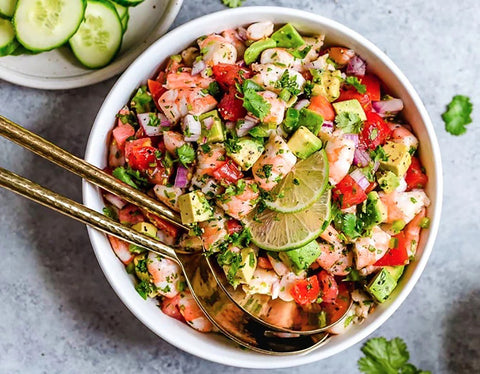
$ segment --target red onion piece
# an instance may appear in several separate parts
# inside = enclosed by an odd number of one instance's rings
[[[363,167],[367,166],[370,162],[371,158],[367,150],[357,148],[355,150],[353,163],[357,166]]]
[[[160,120],[160,126],[165,127],[170,127],[172,124],[168,119],[163,113],[158,113],[158,117]]]
[[[306,99],[301,99],[303,100],[300,100],[295,104],[294,109],[300,110],[301,109],[309,105],[310,103],[310,101]]]
[[[334,127],[334,125],[332,121],[324,121],[322,125],[322,127],[329,128],[333,129]]]
[[[200,60],[196,62],[192,65],[191,76],[197,75],[203,71],[204,69],[205,71],[206,66],[205,62],[202,60]]]
[[[356,147],[358,145],[359,139],[358,134],[352,134],[348,133],[344,135],[344,138],[348,139],[353,141]]]
[[[366,65],[365,61],[360,58],[359,56],[355,55],[354,57],[350,59],[346,70],[347,74],[352,74],[358,76],[364,76],[366,71]]]
[[[247,135],[250,129],[251,129],[257,125],[258,120],[253,121],[249,119],[245,118],[245,120],[239,126],[236,130],[237,136],[241,137]]]
[[[104,193],[104,198],[113,205],[117,208],[120,209],[124,208],[127,203],[126,201],[115,195],[110,193],[106,193],[105,195]]]
[[[370,184],[370,183],[360,169],[356,169],[350,173],[350,175],[357,183],[364,191]]]
[[[180,165],[177,167],[177,171],[175,179],[174,186],[180,188],[186,188],[188,185],[188,169],[183,166],[184,165]]]
[[[214,123],[214,118],[215,117],[211,116],[206,118],[203,120],[203,123],[206,129],[209,130],[211,129]]]
[[[185,136],[184,139],[188,142],[198,141],[200,137],[201,133],[201,125],[200,121],[190,114],[187,114],[184,118],[182,122],[182,128],[184,132]]]
[[[400,112],[404,107],[403,102],[401,99],[395,98],[391,98],[391,99],[380,101],[373,101],[372,104],[373,109],[380,115],[383,116],[387,116],[390,114],[394,114]]]
[[[236,126],[236,122],[232,121],[226,121],[225,124],[226,129],[229,130],[234,130]]]

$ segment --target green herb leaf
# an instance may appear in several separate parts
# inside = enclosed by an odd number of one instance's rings
[[[211,95],[215,97],[217,97],[219,96],[221,92],[219,84],[215,81],[214,81],[210,83],[207,89],[207,92]]]
[[[138,189],[148,187],[148,182],[147,178],[143,177],[140,172],[129,167],[118,167],[112,171],[112,175],[116,178],[133,187]]]
[[[357,113],[349,112],[342,112],[335,117],[335,122],[338,127],[342,129],[346,133],[351,133],[356,134],[360,132],[362,127],[363,122]]]
[[[111,206],[107,206],[103,208],[103,212],[105,216],[114,220],[118,221],[118,217],[117,213],[113,207]]]
[[[180,163],[186,167],[190,164],[195,160],[195,152],[193,148],[188,144],[183,144],[182,146],[176,149],[176,153],[179,158]]]
[[[362,94],[366,93],[366,86],[362,84],[361,83],[357,77],[353,76],[349,76],[345,79],[345,83],[354,87],[358,92]]]
[[[249,112],[253,114],[253,115],[261,120],[263,120],[269,112],[271,107],[271,104],[265,100],[262,96],[252,89],[244,90],[243,107]]]
[[[380,374],[419,373],[430,374],[430,372],[416,369],[413,365],[408,363],[409,355],[405,342],[399,338],[395,338],[389,341],[382,337],[369,339],[361,349],[365,356],[358,361],[359,370],[363,373],[368,374]]]
[[[458,136],[466,132],[466,125],[472,122],[471,114],[473,109],[473,105],[470,101],[469,97],[461,95],[455,95],[447,107],[447,111],[442,114],[442,118],[445,123],[445,128],[450,134]]]
[[[297,96],[301,91],[297,82],[297,76],[295,75],[290,76],[288,70],[289,69],[286,69],[279,80],[275,83],[275,88],[286,89],[293,96]]]
[[[222,0],[222,3],[226,6],[232,8],[240,7],[243,4],[244,0]]]
[[[138,113],[144,113],[153,111],[153,101],[152,97],[148,91],[146,86],[141,86],[137,91],[134,97],[132,98],[131,103],[132,108]]]

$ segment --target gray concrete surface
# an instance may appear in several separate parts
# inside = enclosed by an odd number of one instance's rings
[[[479,24],[480,3],[475,0],[407,0],[401,1],[335,0],[261,1],[247,0],[245,5],[273,4],[301,8],[333,18],[360,32],[380,47],[397,63],[417,89],[432,117],[441,144],[445,177],[445,201],[440,232],[429,264],[414,290],[403,305],[374,335],[390,337],[401,336],[408,344],[413,362],[435,373],[480,373],[480,271],[479,220],[480,132],[480,71]],[[214,364],[181,352],[158,338],[132,316],[108,285],[95,259],[83,226],[2,189],[0,199],[0,373],[247,373],[254,372]],[[89,129],[105,95],[116,79],[93,86],[75,90],[50,92],[19,87],[0,81],[0,112],[77,155],[83,155]],[[81,196],[80,180],[12,144],[0,139],[0,165],[78,200]],[[465,136],[454,137],[445,132],[440,116],[452,96],[459,93],[469,95],[475,104],[474,121]],[[302,367],[276,371],[280,373],[356,373],[361,343],[324,361]],[[219,0],[186,0],[175,25],[223,8]]]

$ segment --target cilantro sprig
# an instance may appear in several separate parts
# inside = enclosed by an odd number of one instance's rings
[[[381,337],[368,340],[361,349],[365,356],[359,359],[358,364],[359,370],[365,374],[431,374],[431,372],[418,369],[409,362],[409,354],[405,342],[400,338],[395,338],[389,341],[385,338]]]
[[[357,134],[361,131],[363,123],[360,117],[357,113],[349,112],[342,112],[335,117],[335,122],[337,127],[341,129],[346,133],[350,133]]]
[[[362,94],[366,93],[366,85],[362,84],[357,77],[353,76],[348,76],[347,78],[346,76],[345,82],[346,84],[354,87],[357,91],[358,92]]]
[[[256,117],[262,120],[266,117],[270,110],[271,104],[253,89],[246,89],[243,93],[243,106],[247,111],[251,113]]]
[[[446,111],[442,114],[442,118],[445,123],[445,127],[446,131],[453,135],[462,135],[467,131],[466,126],[472,122],[471,114],[473,109],[473,105],[470,101],[469,97],[462,95],[456,95],[448,105]]]

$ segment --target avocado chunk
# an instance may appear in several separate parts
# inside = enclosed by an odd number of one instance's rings
[[[276,46],[280,47],[289,48],[296,48],[301,46],[305,44],[304,40],[297,30],[296,30],[292,24],[288,23],[282,27],[271,35],[271,39],[272,39],[276,42]]]
[[[392,277],[398,282],[404,271],[405,266],[401,265],[403,266],[385,266],[384,269],[389,272]]]
[[[264,150],[263,144],[258,140],[253,139],[249,137],[243,137],[239,138],[237,142],[239,150],[234,152],[227,151],[227,155],[243,170],[249,170],[253,165],[260,157]]]
[[[353,113],[357,114],[362,121],[366,121],[366,115],[359,101],[355,99],[350,99],[352,100],[347,100],[335,103],[332,104],[334,108],[337,115],[343,113]]]
[[[247,247],[240,250],[239,257],[240,255],[239,261],[238,268],[236,263],[234,268],[233,264],[223,265],[223,269],[229,281],[234,287],[242,283],[244,284],[250,282],[252,278],[257,265],[257,260],[255,252],[252,248]]]
[[[377,180],[378,182],[380,187],[387,193],[393,192],[400,184],[400,180],[398,176],[392,172],[390,171],[387,171],[383,172],[377,173]]]
[[[297,273],[301,271],[309,268],[321,254],[321,250],[317,242],[314,240],[302,247],[295,249],[278,253],[281,260],[290,265],[291,268]]]
[[[340,95],[340,89],[342,80],[341,76],[341,72],[339,70],[331,71],[326,70],[319,74],[315,82],[314,86],[312,90],[312,95],[316,96],[320,95],[325,97],[330,102],[335,101]]]
[[[409,152],[409,148],[405,144],[388,141],[383,147],[384,151],[388,158],[387,160],[380,160],[380,168],[383,170],[390,171],[400,178],[404,176],[408,169],[411,163],[411,156]]]
[[[302,126],[292,135],[287,144],[290,149],[297,157],[301,159],[305,159],[318,150],[322,148],[322,141],[309,130],[306,127]]]
[[[150,280],[150,274],[148,273],[147,266],[146,253],[135,256],[134,259],[135,273],[138,278],[142,281],[146,281],[146,282]]]
[[[205,196],[202,192],[197,190],[186,194],[180,195],[178,201],[181,215],[182,223],[185,224],[190,224],[196,222],[202,222],[212,218],[213,214],[212,209],[207,200]]]
[[[253,43],[245,50],[244,56],[244,60],[247,65],[249,65],[257,60],[260,55],[264,50],[276,47],[277,45],[276,41],[270,38],[260,40]]]
[[[377,192],[372,191],[367,194],[367,200],[363,204],[358,214],[359,219],[363,224],[363,229],[368,230],[372,229],[375,226],[383,222],[387,219],[387,209],[383,202],[381,201]]]
[[[201,121],[202,127],[202,131],[203,135],[207,138],[207,142],[210,143],[221,142],[225,140],[224,133],[223,125],[221,119],[217,110],[213,110],[199,116],[199,120]],[[207,127],[205,124],[207,118],[213,118],[213,123],[209,129]]]
[[[390,295],[397,285],[397,283],[393,276],[383,267],[380,272],[378,272],[367,286],[367,291],[380,303],[386,301]]]
[[[289,134],[293,132],[298,128],[298,124],[300,116],[300,110],[298,110],[294,108],[288,108],[285,115],[285,118],[282,124],[283,129]]]
[[[148,236],[155,237],[156,237],[157,233],[157,229],[153,224],[145,222],[140,222],[132,226],[132,230],[133,229]]]
[[[299,115],[298,126],[304,126],[309,130],[316,136],[319,132],[323,124],[324,120],[322,116],[316,112],[307,108],[301,108]]]

